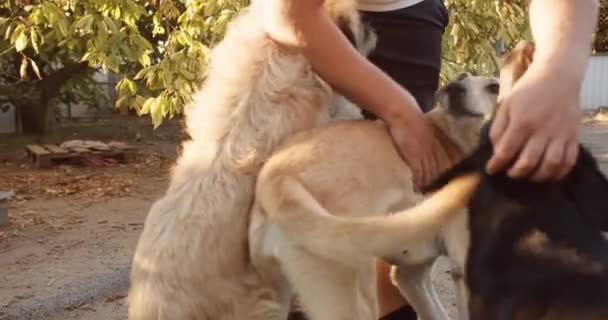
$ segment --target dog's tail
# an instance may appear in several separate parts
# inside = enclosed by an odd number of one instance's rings
[[[448,219],[465,207],[481,179],[476,173],[455,178],[432,195],[413,207],[387,216],[348,218],[333,215],[324,208],[296,178],[285,176],[276,177],[271,183],[263,184],[257,192],[257,200],[269,218],[280,225],[288,238],[317,255],[336,261],[346,261],[363,255],[387,258],[401,253],[410,245],[420,240],[433,238]]]

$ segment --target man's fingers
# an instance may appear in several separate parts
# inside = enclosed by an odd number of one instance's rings
[[[546,149],[541,161],[537,169],[532,176],[532,180],[539,182],[544,182],[550,179],[554,179],[558,174],[563,165],[565,154],[566,143],[557,139],[554,139],[549,142]]]
[[[486,170],[489,174],[493,174],[505,168],[517,155],[521,149],[525,141],[529,136],[528,132],[515,127],[512,124],[502,135],[495,145],[494,149],[494,153],[486,166]]]
[[[498,142],[504,133],[507,127],[509,120],[509,116],[507,111],[506,113],[506,107],[505,105],[499,106],[496,112],[496,117],[495,115],[494,120],[491,125],[489,133],[490,139],[492,141],[493,145],[497,145]]]
[[[425,185],[426,185],[430,184],[437,174],[439,170],[440,165],[441,149],[442,148],[438,147],[439,143],[435,141],[435,148],[431,149],[429,153],[430,166],[427,168]]]
[[[556,180],[560,180],[566,176],[570,172],[572,168],[576,163],[578,156],[579,148],[579,144],[577,140],[573,140],[568,143],[565,152],[562,166],[556,176]]]
[[[411,164],[409,165],[412,172],[413,182],[415,187],[418,189],[422,186],[423,182],[423,169],[418,161],[410,161]]]
[[[422,172],[421,173],[421,179],[420,183],[419,188],[424,186],[428,184],[429,182],[429,173],[431,169],[432,171],[432,153],[430,158],[429,156],[422,158],[420,158],[420,164]]]
[[[533,137],[526,143],[513,166],[511,166],[507,173],[511,178],[524,178],[529,176],[534,170],[542,159],[548,143],[549,139],[538,135]]]

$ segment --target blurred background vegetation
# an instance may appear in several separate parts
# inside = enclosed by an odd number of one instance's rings
[[[226,26],[235,15],[249,4],[247,0],[4,0],[0,4],[0,102],[10,102],[19,109],[22,130],[26,133],[43,133],[53,127],[54,106],[59,102],[82,101],[93,104],[113,103],[116,108],[130,109],[141,115],[149,115],[156,128],[165,119],[179,115],[205,77],[205,68],[210,50],[223,36]],[[520,40],[529,36],[525,0],[444,0],[450,12],[450,22],[444,38],[444,60],[441,77],[442,81],[456,73],[465,70],[483,74],[496,74],[500,55]],[[92,75],[97,69],[117,75],[116,96],[111,102],[104,102],[97,84]],[[608,0],[602,0],[604,28],[597,35],[597,51],[607,51],[608,35],[606,27]]]

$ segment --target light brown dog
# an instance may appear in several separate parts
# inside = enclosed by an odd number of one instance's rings
[[[277,290],[284,292],[295,290],[305,310],[312,320],[349,319],[371,320],[378,318],[375,281],[375,257],[402,259],[403,252],[422,243],[426,248],[434,246],[433,240],[446,222],[463,208],[463,200],[474,186],[474,178],[457,183],[423,201],[424,197],[414,191],[410,170],[399,155],[385,126],[381,123],[362,120],[340,122],[300,132],[286,139],[267,161],[259,174],[250,230],[250,241],[252,260],[257,270],[270,282],[276,283]],[[464,74],[451,82],[438,93],[439,107],[427,114],[436,127],[436,132],[455,162],[476,145],[480,128],[495,106],[498,92],[498,84],[495,79]],[[419,311],[424,320],[442,319],[446,316],[432,309]],[[434,297],[407,295],[414,304]],[[415,256],[409,255],[406,262],[414,264],[419,262]]]
[[[341,117],[358,117],[356,108],[344,102],[315,72],[303,56],[283,51],[263,32],[260,9],[251,5],[230,24],[223,40],[213,49],[205,83],[186,110],[187,130],[192,140],[183,144],[183,151],[172,171],[170,184],[165,194],[153,204],[147,217],[133,258],[128,301],[130,319],[152,320],[165,319],[187,320],[197,319],[218,320],[285,319],[286,309],[260,279],[250,262],[248,251],[248,226],[257,172],[276,145],[285,137],[300,130],[319,126]],[[354,0],[329,0],[326,9],[357,48],[365,54],[373,47],[374,36],[361,25]]]

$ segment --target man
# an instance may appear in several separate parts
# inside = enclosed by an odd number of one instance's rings
[[[579,99],[581,87],[598,13],[598,0],[531,0],[529,6],[530,25],[536,45],[536,51],[532,65],[504,99],[490,131],[495,151],[486,168],[489,174],[504,170],[513,178],[528,178],[538,181],[556,180],[564,177],[572,168],[576,160],[578,149],[578,129],[580,114]],[[422,185],[427,183],[443,169],[438,165],[445,154],[435,137],[414,96],[379,68],[359,54],[325,13],[321,10],[324,0],[263,0],[276,1],[278,5],[267,5],[264,19],[267,32],[278,44],[305,55],[319,74],[336,89],[369,112],[381,118],[389,127],[391,135],[403,158],[413,170],[415,184]],[[294,26],[292,32],[285,32],[280,26],[287,20]],[[394,311],[384,309],[383,316]],[[385,1],[396,3],[400,1]]]

